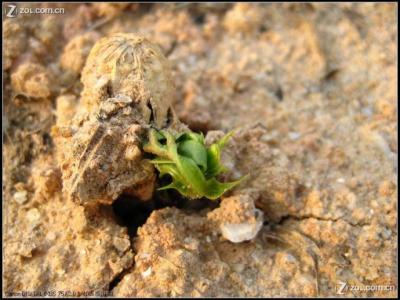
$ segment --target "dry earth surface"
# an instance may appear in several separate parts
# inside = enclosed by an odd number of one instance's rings
[[[122,296],[281,296],[366,296],[393,297],[397,295],[397,81],[397,4],[352,3],[320,4],[101,4],[40,4],[45,7],[63,7],[65,14],[19,15],[15,18],[3,18],[3,160],[3,289],[6,296],[25,292],[48,293],[57,296],[92,294]],[[139,113],[128,104],[133,98],[113,97],[101,102],[104,93],[123,90],[126,83],[98,84],[100,75],[108,72],[129,83],[131,69],[96,69],[96,61],[103,52],[100,46],[87,58],[94,44],[102,38],[117,33],[134,33],[160,45],[146,54],[160,57],[157,73],[145,72],[144,84],[158,80],[150,89],[157,122],[171,112],[166,110],[171,104],[177,117],[192,130],[206,132],[209,143],[233,128],[237,131],[223,154],[224,163],[232,170],[224,176],[227,180],[249,174],[249,179],[216,202],[203,200],[187,202],[174,193],[172,199],[157,199],[154,169],[142,157],[140,142],[148,114],[135,125]],[[263,219],[262,227],[253,240],[237,243],[227,240],[227,223],[236,224],[246,221],[254,229],[261,214]],[[348,289],[337,295],[337,287],[342,282],[359,287],[388,285],[391,290],[360,291]],[[176,118],[171,126],[178,130],[188,130]],[[162,73],[168,63],[172,75]],[[260,213],[257,217],[252,214],[256,206]]]

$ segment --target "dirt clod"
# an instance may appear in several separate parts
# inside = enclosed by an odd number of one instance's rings
[[[3,24],[3,128],[3,276],[4,296],[55,292],[56,297],[104,295],[127,297],[338,297],[338,287],[346,284],[342,297],[396,297],[398,276],[397,159],[397,3],[22,3],[18,7],[64,9],[63,14],[19,14],[11,19],[4,13]],[[159,178],[142,147],[150,128],[181,132],[191,130],[203,132],[208,145],[233,130],[234,134],[222,152],[222,163],[230,170],[218,176],[219,182],[232,181],[248,174],[248,179],[215,201],[204,199],[190,201],[175,191],[157,191],[169,178]]]

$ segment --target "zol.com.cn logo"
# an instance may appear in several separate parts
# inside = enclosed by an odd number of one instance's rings
[[[7,4],[5,8],[6,17],[13,18],[17,16],[18,14],[18,9],[16,4]]]

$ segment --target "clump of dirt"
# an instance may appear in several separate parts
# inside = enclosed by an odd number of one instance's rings
[[[4,35],[3,197],[4,293],[8,295],[36,294],[58,296],[128,296],[271,297],[348,296],[394,297],[397,293],[397,141],[396,4],[366,3],[285,3],[281,4],[241,3],[111,4],[23,3],[16,6],[28,8],[63,8],[64,14],[23,14],[3,19]],[[222,154],[222,162],[230,171],[222,175],[220,181],[231,181],[248,174],[249,178],[217,201],[185,199],[175,191],[156,191],[162,185],[141,146],[150,127],[175,131],[202,130],[209,145],[231,130],[236,130]],[[347,288],[337,291],[344,282]]]

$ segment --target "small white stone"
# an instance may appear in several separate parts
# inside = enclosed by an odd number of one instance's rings
[[[345,179],[341,177],[336,180],[338,183],[345,183]]]
[[[38,224],[41,217],[41,215],[38,209],[36,208],[32,208],[27,212],[26,217],[29,222],[33,224]]]
[[[108,82],[108,80],[106,76],[103,76],[97,80],[95,84],[95,88],[100,89],[105,86]]]
[[[220,228],[222,233],[223,237],[234,243],[238,243],[250,240],[254,238],[262,227],[263,223],[263,214],[261,210],[255,209],[255,213],[257,214],[257,223],[247,223],[233,224],[231,223],[221,224]]]
[[[365,107],[361,109],[362,112],[365,116],[370,117],[373,115],[373,110],[369,107]]]
[[[47,239],[51,241],[55,240],[56,236],[57,235],[53,232],[48,232],[48,234],[46,236]]]
[[[141,273],[142,277],[145,278],[151,275],[152,271],[152,269],[150,266],[147,270]]]
[[[292,263],[294,263],[298,260],[291,254],[286,254],[285,258],[287,262]]]
[[[113,101],[120,104],[128,104],[132,102],[132,99],[128,96],[122,94],[118,94],[115,98],[112,98]]]
[[[300,133],[296,132],[289,132],[288,135],[291,140],[296,140],[301,136]]]
[[[184,240],[185,245],[183,246],[187,249],[192,251],[196,251],[199,247],[199,241],[195,240],[195,239],[190,237],[186,237]]]
[[[235,264],[234,263],[233,268],[237,273],[241,273],[244,269],[244,265],[242,264]]]
[[[21,205],[25,203],[28,199],[28,194],[26,190],[22,191],[20,191],[15,193],[14,196],[14,200]]]
[[[113,240],[113,244],[115,248],[121,252],[125,252],[130,246],[130,241],[128,239],[124,238],[115,237]]]
[[[280,154],[280,150],[278,149],[273,149],[272,151],[273,155],[279,155]]]
[[[383,238],[387,240],[388,239],[391,237],[392,233],[392,231],[388,228],[385,227],[382,232],[381,234]]]
[[[141,253],[139,256],[140,259],[144,259],[145,260],[150,258],[150,254],[148,253]]]

